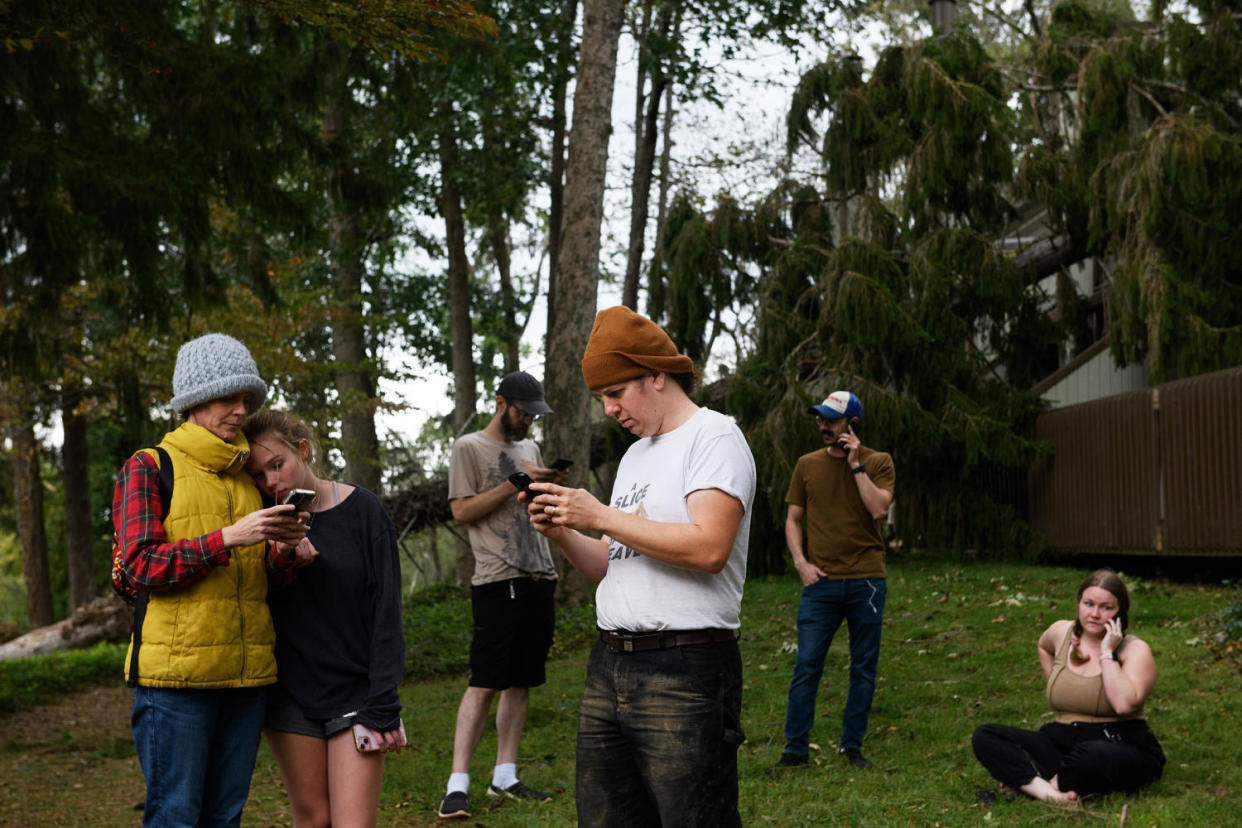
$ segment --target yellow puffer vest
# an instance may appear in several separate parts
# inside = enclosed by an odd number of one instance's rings
[[[216,568],[207,577],[184,588],[145,594],[145,613],[140,602],[126,663],[126,678],[133,684],[130,674],[135,641],[138,647],[138,685],[154,687],[204,689],[267,685],[275,682],[274,629],[266,601],[267,583],[264,543],[230,549],[230,565]],[[243,516],[262,507],[260,495],[243,467],[250,447],[242,434],[227,444],[202,427],[187,422],[165,436],[160,445],[169,453],[174,471],[172,498],[163,524],[169,541],[198,537],[236,522]]]

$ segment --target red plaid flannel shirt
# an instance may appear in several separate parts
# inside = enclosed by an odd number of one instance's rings
[[[122,468],[114,494],[112,513],[118,543],[122,546],[125,574],[136,589],[144,591],[163,591],[187,586],[207,576],[216,567],[230,565],[230,554],[223,542],[222,530],[214,530],[202,536],[168,542],[164,527],[158,483],[160,471],[157,461],[148,452],[137,452]],[[277,588],[287,585],[293,579],[293,571],[289,561],[275,554],[274,544],[267,545],[267,565],[270,587]]]

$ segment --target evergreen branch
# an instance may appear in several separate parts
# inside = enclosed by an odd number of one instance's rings
[[[1057,86],[1047,85],[1041,85],[1014,80],[1013,83],[1016,88],[1025,92],[1033,92],[1049,94],[1064,94],[1074,91],[1076,87],[1074,84],[1065,84]],[[1003,71],[1013,67],[1001,67]],[[1015,68],[1014,71],[1022,71]]]
[[[793,346],[789,352],[789,358],[791,359],[804,348],[815,342],[818,337],[818,333],[811,333]]]
[[[1158,102],[1154,96],[1140,85],[1132,80],[1129,87],[1148,100],[1151,105],[1163,116],[1168,115],[1168,111]]]
[[[988,370],[998,382],[1006,383],[1006,378],[999,373],[998,369],[999,363],[999,359],[991,359],[983,350],[973,336],[966,338],[967,344],[976,354],[981,364],[985,365]]]
[[[1237,129],[1239,124],[1220,104],[1213,100],[1209,99],[1181,84],[1159,79],[1142,78],[1131,81],[1132,85],[1139,82],[1155,87],[1178,93],[1184,96],[1195,100],[1203,105],[1211,108],[1229,123],[1231,128]]]
[[[794,248],[811,250],[820,254],[827,258],[832,255],[832,251],[823,248],[808,242],[781,238],[773,236],[768,236],[768,242],[776,246],[790,249]]]
[[[1034,4],[1033,0],[1024,0],[1023,6],[1026,11],[1031,22],[1032,27],[1037,37],[1042,37],[1042,31],[1037,13],[1034,8]]]
[[[1035,24],[1035,36],[1032,36],[1025,30],[998,9],[993,8],[987,3],[981,3],[976,6],[985,15],[991,17],[1012,30],[1020,36],[1029,40],[1033,40],[1037,39],[1040,33],[1037,22],[1033,21]],[[1028,0],[1028,9],[1029,5],[1030,0]]]

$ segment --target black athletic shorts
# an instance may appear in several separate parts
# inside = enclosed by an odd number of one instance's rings
[[[273,684],[269,690],[265,716],[264,729],[310,736],[322,739],[327,739],[344,730],[351,728],[355,722],[355,712],[325,720],[311,719],[304,714],[301,708],[288,692],[278,684]]]
[[[525,578],[517,578],[471,587],[471,593],[474,628],[470,651],[470,686],[502,690],[511,686],[536,688],[545,682],[545,662],[552,643],[555,623],[554,593],[556,581]]]

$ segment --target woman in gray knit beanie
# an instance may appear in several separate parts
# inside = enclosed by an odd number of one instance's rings
[[[183,344],[178,352],[173,378],[173,398],[170,402],[171,407],[185,418],[187,412],[199,404],[245,392],[251,393],[248,414],[261,408],[266,398],[267,386],[260,376],[255,362],[245,345],[227,334],[210,333]]]
[[[171,406],[184,420],[153,449],[139,450],[127,461],[118,478],[112,511],[115,530],[114,583],[136,592],[134,630],[126,660],[126,678],[134,693],[132,723],[136,750],[147,784],[143,825],[237,825],[249,790],[265,710],[267,687],[275,682],[274,628],[266,600],[270,580],[280,584],[297,562],[295,548],[306,535],[306,517],[285,504],[263,509],[260,494],[245,467],[251,449],[241,429],[247,415],[262,406],[268,389],[245,345],[230,336],[212,332],[180,347],[174,372]]]

